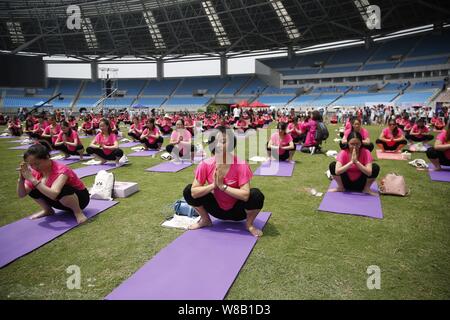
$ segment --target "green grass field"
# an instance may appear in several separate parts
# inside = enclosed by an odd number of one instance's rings
[[[272,216],[265,228],[264,235],[258,242],[227,295],[227,299],[450,299],[450,183],[431,182],[426,172],[419,172],[405,161],[377,160],[381,167],[381,176],[393,172],[403,175],[412,193],[406,198],[382,196],[384,219],[378,220],[362,217],[325,213],[316,211],[323,198],[313,197],[304,190],[310,186],[325,193],[329,183],[324,173],[332,159],[323,155],[297,154],[294,158],[297,162],[292,178],[254,177],[252,186],[260,188],[266,196],[264,211],[272,211]],[[178,173],[150,173],[143,170],[163,160],[157,158],[130,158],[133,165],[113,170],[117,181],[133,181],[139,184],[140,191],[127,199],[119,199],[119,204],[33,252],[0,269],[0,299],[102,299],[184,231],[160,227],[168,206],[181,197],[184,186],[193,180],[193,166]],[[5,139],[0,139],[0,225],[5,225],[27,216],[39,209],[30,198],[19,200],[16,194],[17,168],[21,152],[7,149],[14,145]],[[66,267],[77,264],[81,269],[81,290],[69,290],[66,285],[67,278]],[[366,285],[368,275],[366,271],[371,264],[381,268],[381,290],[369,290]],[[337,126],[329,126],[331,136],[324,149],[338,150],[338,145],[334,142]],[[369,130],[373,142],[382,130],[379,126],[370,126]],[[90,187],[94,177],[82,179]],[[412,155],[417,158],[427,159],[424,153]],[[201,270],[192,270],[193,274],[201,276]],[[86,147],[89,142],[85,139],[83,143]],[[72,168],[82,166],[76,163]]]

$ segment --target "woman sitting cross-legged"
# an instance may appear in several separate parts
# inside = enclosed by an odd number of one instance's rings
[[[208,142],[211,152],[213,156],[201,162],[195,172],[195,177],[193,183],[186,186],[183,193],[184,197],[188,204],[194,207],[200,216],[200,220],[196,223],[190,226],[189,229],[196,229],[208,226],[212,224],[209,214],[221,220],[230,220],[237,221],[246,220],[246,226],[248,231],[253,235],[257,237],[262,236],[262,231],[256,228],[253,223],[256,217],[263,207],[264,203],[264,196],[260,190],[255,188],[250,188],[250,182],[253,175],[249,165],[244,161],[237,158],[234,154],[234,149],[236,145],[236,139],[232,130],[224,127],[218,127],[211,135]]]
[[[268,156],[273,160],[294,162],[292,159],[296,148],[294,144],[293,139],[290,134],[286,133],[287,127],[287,123],[281,122],[278,125],[278,131],[273,134],[268,142],[267,146]]]
[[[392,118],[389,122],[389,127],[384,129],[379,137],[376,141],[377,146],[381,149],[382,152],[389,151],[399,152],[407,143],[403,132],[397,125],[396,121]]]
[[[147,121],[139,140],[145,145],[144,149],[149,150],[147,149],[159,150],[161,147],[163,143],[163,137],[162,139],[161,133],[157,126],[155,124],[155,119],[150,117]]]
[[[87,154],[92,154],[103,164],[108,160],[115,160],[117,167],[119,164],[119,160],[124,155],[123,151],[119,147],[117,136],[113,133],[108,120],[106,119],[102,119],[99,124],[100,132],[99,132],[86,150]]]
[[[140,121],[139,122],[139,117],[135,116],[132,120],[133,123],[131,125],[128,134],[133,140],[134,141],[139,141],[141,136],[143,132],[143,127]]]
[[[371,152],[374,148],[374,144],[370,142],[369,132],[364,128],[362,128],[361,123],[362,122],[356,117],[351,120],[351,129],[346,130],[342,139],[340,143],[340,149],[344,149],[348,148],[348,137],[351,132],[356,132],[360,133],[363,139],[362,144],[362,146]]]
[[[69,123],[64,120],[61,124],[61,131],[58,136],[56,140],[54,149],[59,150],[63,152],[66,159],[71,155],[79,155],[81,160],[83,160],[84,148],[79,138],[77,131],[71,128]]]
[[[78,224],[85,222],[87,219],[82,210],[89,204],[90,196],[88,191],[83,183],[77,176],[71,168],[50,159],[49,151],[46,147],[40,144],[34,144],[24,153],[24,162],[21,163],[17,189],[18,196],[22,198],[28,195],[36,201],[43,210],[31,216],[31,219],[34,219],[54,214],[54,208],[72,212],[74,214]]]
[[[426,152],[427,157],[428,157],[436,169],[433,170],[437,171],[441,170],[442,165],[446,166],[450,166],[450,121],[447,126],[446,130],[442,130],[440,134],[436,138],[434,147],[429,148]]]
[[[176,129],[172,133],[170,139],[170,143],[166,147],[166,151],[171,154],[175,162],[179,162],[181,157],[187,157],[187,155],[190,151],[190,158],[193,162],[195,151],[195,147],[192,143],[192,137],[190,133],[184,126],[184,120],[180,119],[176,123]]]
[[[348,137],[348,148],[340,151],[335,162],[333,162],[329,165],[329,169],[338,186],[336,189],[328,190],[331,192],[342,192],[346,190],[352,191],[363,192],[368,194],[375,195],[370,189],[370,187],[379,174],[380,168],[377,164],[373,163],[373,160],[370,151],[362,147],[362,142],[363,140],[361,134],[356,132],[351,132]]]
[[[406,139],[413,142],[425,142],[433,140],[433,135],[429,134],[429,130],[425,123],[424,119],[420,118],[414,125],[411,130],[409,134],[406,135]]]

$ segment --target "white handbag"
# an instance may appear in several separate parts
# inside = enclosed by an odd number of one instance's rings
[[[110,172],[104,170],[100,170],[97,174],[95,178],[94,184],[90,191],[91,199],[108,200],[112,200],[112,195],[114,184],[114,174]]]

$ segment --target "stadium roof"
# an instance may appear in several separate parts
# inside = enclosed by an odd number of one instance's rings
[[[375,35],[383,35],[428,24],[442,25],[450,22],[450,4],[448,0],[204,0],[122,0],[118,1],[104,0],[91,1],[44,0],[0,1],[0,50],[14,52],[30,52],[48,55],[62,55],[90,60],[107,57],[111,59],[131,56],[154,60],[183,57],[188,55],[229,56],[261,50],[299,49],[319,44],[352,39],[369,39]],[[369,5],[378,5],[381,10],[381,29],[370,30],[365,23],[369,16],[366,12]],[[70,16],[78,11],[67,7],[76,4],[81,10],[80,20]],[[72,26],[72,30],[68,26],[68,16]],[[77,28],[76,21],[80,22]]]

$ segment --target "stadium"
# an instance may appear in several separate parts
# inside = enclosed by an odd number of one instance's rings
[[[52,299],[77,300],[361,300],[399,299],[448,300],[450,296],[449,212],[450,174],[449,108],[450,104],[450,7],[447,1],[399,0],[119,0],[35,0],[0,2],[0,202],[0,298],[4,300]],[[216,149],[224,153],[231,140],[242,163],[218,164]],[[107,180],[111,183],[108,196],[103,195]]]

